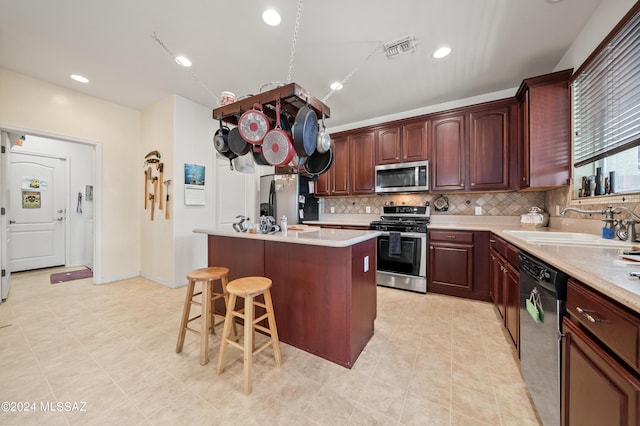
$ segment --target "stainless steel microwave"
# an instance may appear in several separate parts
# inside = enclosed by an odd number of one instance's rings
[[[405,192],[428,191],[429,187],[428,182],[429,171],[428,170],[428,161],[421,161],[406,163],[388,164],[375,166],[375,193],[396,192]]]

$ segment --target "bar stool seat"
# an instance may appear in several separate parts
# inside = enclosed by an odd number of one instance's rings
[[[244,394],[249,394],[252,390],[251,376],[253,355],[260,352],[269,346],[273,347],[276,366],[281,366],[281,355],[270,289],[273,283],[270,279],[263,277],[244,277],[229,282],[227,286],[229,297],[221,341],[216,374],[220,375],[223,371],[226,346],[229,344],[243,351]],[[271,336],[267,342],[258,348],[254,348],[254,333],[255,329]],[[243,319],[244,323],[243,334],[231,333],[235,320],[234,316]],[[235,306],[237,297],[244,297],[244,307],[236,310]],[[257,306],[263,308],[265,313],[256,318],[254,308]],[[254,299],[262,294],[264,298],[264,303],[259,302]],[[258,324],[266,318],[268,327],[264,327]],[[243,344],[238,343],[243,336]]]
[[[225,307],[228,306],[228,294],[227,289],[229,268],[217,266],[197,269],[192,271],[187,274],[188,284],[180,327],[178,339],[176,347],[176,353],[182,353],[185,337],[187,331],[200,335],[200,351],[199,360],[201,365],[207,364],[209,360],[208,354],[209,338],[209,333],[215,333],[215,326],[222,324],[224,319],[216,322],[216,316],[214,306],[214,302],[219,299],[224,299]],[[194,305],[201,307],[200,314],[190,318],[191,312],[191,307]],[[200,329],[190,328],[189,323],[200,319]],[[220,281],[220,291],[216,291],[215,286],[215,281]],[[202,283],[200,291],[196,292],[196,283]]]

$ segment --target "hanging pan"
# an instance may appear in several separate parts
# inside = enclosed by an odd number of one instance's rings
[[[315,152],[310,156],[302,167],[304,174],[310,177],[314,177],[324,173],[329,170],[333,162],[333,152],[330,148],[327,152],[323,153]]]
[[[262,144],[262,150],[265,158],[271,165],[283,165],[289,163],[293,157],[295,151],[293,147],[290,135],[281,128],[280,112],[281,108],[280,100],[278,98],[276,105],[276,127],[268,132],[264,138]]]
[[[316,151],[318,130],[317,118],[316,114],[307,104],[300,109],[296,115],[293,131],[293,141],[296,153],[301,156],[309,156]]]
[[[250,151],[252,145],[246,142],[241,135],[238,126],[229,131],[228,139],[228,143],[230,150],[238,156],[242,156],[246,154]]]
[[[220,121],[220,128],[216,132],[213,139],[213,143],[215,148],[218,153],[226,157],[230,162],[230,166],[231,170],[234,170],[232,160],[239,156],[229,148],[228,142],[229,128]]]
[[[323,112],[321,121],[323,126],[319,129],[317,137],[317,144],[316,148],[317,152],[321,153],[325,153],[330,149],[331,141],[330,135],[325,125],[324,120],[325,116]]]
[[[262,112],[262,105],[255,103],[253,109],[244,112],[241,116],[238,122],[238,127],[241,135],[244,140],[252,144],[261,144],[263,139],[271,128],[271,124],[267,115]]]

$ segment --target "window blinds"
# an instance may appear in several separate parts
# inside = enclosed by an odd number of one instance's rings
[[[579,167],[633,147],[640,144],[640,13],[636,13],[620,30],[600,52],[596,53],[591,61],[573,81],[574,158],[574,167]]]

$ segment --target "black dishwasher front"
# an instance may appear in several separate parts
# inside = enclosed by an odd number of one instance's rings
[[[562,320],[566,310],[567,275],[551,266],[527,253],[520,251],[518,255],[520,263],[520,346],[521,372],[537,411],[544,425],[549,426],[560,425],[561,410],[560,406],[561,400],[561,358]]]

